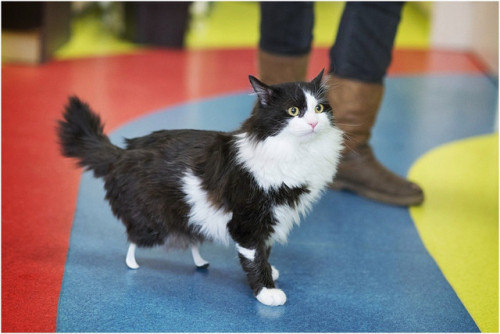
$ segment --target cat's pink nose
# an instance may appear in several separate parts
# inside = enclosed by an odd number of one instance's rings
[[[317,121],[310,121],[312,122],[308,122],[308,123],[312,128],[314,130],[318,123]]]

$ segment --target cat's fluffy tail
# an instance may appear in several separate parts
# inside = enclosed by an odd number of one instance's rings
[[[112,144],[107,136],[103,133],[103,124],[99,116],[91,110],[87,104],[83,102],[77,97],[74,96],[69,98],[69,103],[65,106],[65,111],[63,115],[64,119],[59,121],[57,130],[62,154],[67,157],[78,158],[78,165],[94,171],[95,176],[100,177],[105,176],[111,169],[114,161],[120,156],[122,149]]]

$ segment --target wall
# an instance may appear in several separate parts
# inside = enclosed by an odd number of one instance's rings
[[[498,2],[436,2],[432,4],[431,19],[431,47],[474,52],[493,74],[498,76],[498,33],[499,29],[498,22]]]

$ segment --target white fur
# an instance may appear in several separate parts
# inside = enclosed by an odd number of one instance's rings
[[[134,270],[139,268],[139,266],[137,263],[135,258],[136,244],[132,243],[129,246],[126,257],[126,263],[129,269],[134,269]]]
[[[183,185],[182,189],[186,196],[185,198],[187,202],[191,207],[188,224],[195,225],[200,227],[200,232],[204,234],[207,238],[217,241],[227,246],[229,243],[230,238],[227,229],[227,223],[232,219],[232,212],[225,212],[224,210],[215,208],[209,201],[206,191],[202,189],[201,180],[188,169],[182,179]]]
[[[282,243],[286,242],[289,233],[294,224],[299,224],[301,215],[305,215],[315,201],[317,201],[328,183],[332,181],[336,172],[343,140],[341,131],[337,127],[332,127],[328,116],[324,113],[316,114],[314,109],[318,102],[311,94],[305,91],[308,108],[303,117],[292,117],[287,125],[277,136],[271,136],[262,141],[254,140],[244,133],[238,135],[237,144],[238,151],[237,160],[252,173],[259,186],[265,191],[279,188],[283,183],[289,187],[298,187],[307,185],[310,192],[302,195],[299,199],[298,205],[294,209],[287,205],[281,205],[273,207],[273,213],[278,222],[271,239]],[[314,129],[308,123],[318,121]]]
[[[273,208],[273,214],[279,223],[274,228],[274,232],[271,237],[272,240],[284,244],[287,242],[288,235],[295,224],[299,226],[301,217],[303,217],[309,212],[313,205],[320,197],[324,189],[317,187],[310,187],[310,193],[306,193],[300,196],[298,204],[293,208],[288,205],[278,205]]]
[[[237,249],[239,253],[240,254],[247,259],[251,261],[254,261],[255,257],[255,253],[256,251],[255,249],[251,249],[245,248],[241,246],[238,244],[236,244]]]
[[[256,250],[254,249],[248,249],[243,247],[238,244],[236,244],[237,249],[239,253],[247,259],[251,261],[255,261],[255,256]],[[272,273],[272,277],[273,281],[276,281],[279,277],[279,272],[275,267],[271,265]]]
[[[282,244],[286,243],[289,234],[294,224],[300,224],[300,216],[296,210],[287,205],[278,205],[273,208],[273,213],[275,218],[279,223],[274,227],[274,231],[271,237],[272,240],[278,242]]]
[[[272,273],[272,277],[273,281],[274,281],[278,280],[279,276],[279,271],[272,265],[271,264]]]
[[[126,258],[126,264],[128,268],[136,270],[140,267],[137,263],[135,257],[136,248],[137,248],[136,244],[132,243],[130,243],[127,253]],[[203,267],[208,265],[209,263],[201,257],[198,247],[196,245],[192,245],[191,249],[194,262],[197,267]]]
[[[306,98],[307,110],[310,111],[315,111],[315,108],[320,102],[313,94],[306,90],[303,90],[304,94]],[[317,115],[320,115],[316,113],[314,113]]]
[[[258,301],[262,303],[263,304],[270,306],[277,306],[285,304],[287,298],[284,292],[280,289],[268,289],[264,287],[259,293],[256,297]]]
[[[319,114],[315,112],[315,108],[319,103],[319,102],[313,95],[306,91],[304,91],[304,92],[306,99],[307,108],[307,112],[304,114],[303,119],[305,122],[305,128],[309,131],[311,131],[310,127],[312,123],[316,123],[319,125],[320,118],[320,114]],[[319,129],[314,128],[311,130],[317,132],[318,130]],[[323,124],[320,126],[324,126]],[[321,119],[324,120],[324,118]]]
[[[200,254],[199,250],[197,246],[193,244],[191,247],[192,254],[193,260],[196,266],[199,267],[205,267],[209,265],[209,262],[203,259]]]

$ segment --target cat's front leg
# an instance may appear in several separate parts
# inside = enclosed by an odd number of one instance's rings
[[[272,275],[273,281],[274,281],[278,280],[279,276],[279,272],[272,264],[271,267],[272,271]]]
[[[274,281],[278,280],[279,276],[279,272],[277,268],[272,265],[271,264],[272,273],[272,277],[273,281]],[[266,255],[267,257],[268,262],[269,260],[270,255],[272,247],[273,246],[268,246],[266,250],[267,251]]]
[[[246,272],[249,283],[258,301],[266,305],[273,306],[277,306],[285,304],[287,298],[284,292],[280,289],[275,288],[274,280],[277,270],[273,273],[272,267],[268,261],[268,249],[264,246],[251,247],[247,248],[237,244],[237,247],[241,264],[244,271]]]

